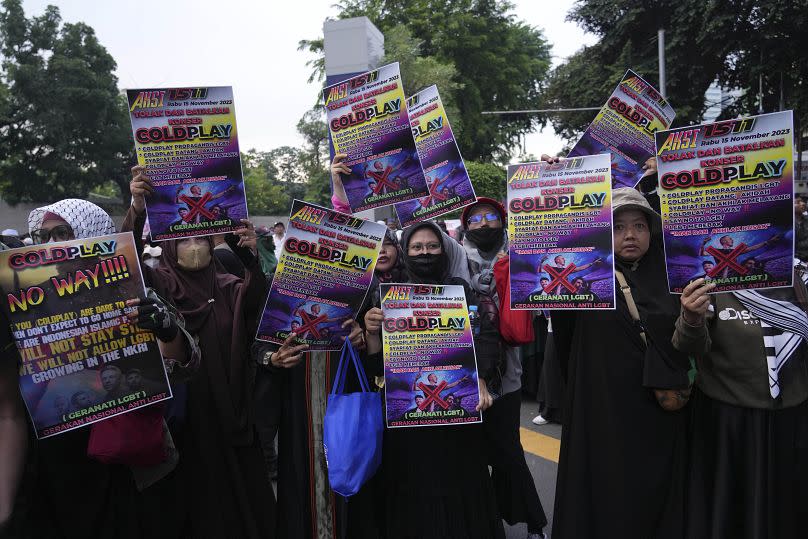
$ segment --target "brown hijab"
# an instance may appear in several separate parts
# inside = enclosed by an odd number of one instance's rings
[[[249,361],[249,345],[252,341],[257,313],[245,312],[246,281],[232,275],[212,256],[209,266],[197,271],[184,270],[177,264],[177,240],[160,242],[163,250],[159,266],[153,269],[144,268],[148,282],[161,296],[170,300],[183,315],[188,331],[199,338],[202,355],[202,363],[199,371],[191,381],[190,390],[196,397],[209,396],[214,402],[225,433],[229,433],[234,445],[251,444],[251,395],[255,373]],[[188,405],[192,408],[198,399],[192,397]],[[213,244],[208,236],[212,255]],[[253,277],[248,273],[247,279]]]

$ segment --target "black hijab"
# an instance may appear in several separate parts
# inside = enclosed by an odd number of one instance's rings
[[[681,389],[688,387],[689,383],[687,372],[689,368],[689,358],[675,349],[671,341],[680,310],[679,297],[669,293],[660,216],[649,209],[645,212],[652,233],[648,251],[637,262],[631,263],[621,261],[615,257],[615,270],[623,273],[631,289],[631,294],[638,309],[648,342],[646,347],[639,337],[639,329],[624,306],[625,302],[618,285],[616,289],[618,308],[618,315],[622,316],[627,332],[633,336],[637,345],[645,347],[645,356],[643,378],[643,385],[648,388]]]
[[[393,267],[389,270],[385,272],[381,272],[377,270],[374,273],[374,279],[379,282],[383,283],[394,282],[403,282],[407,280],[402,249],[395,232],[388,228],[385,234],[385,240],[390,242],[395,246],[396,254],[396,261]]]

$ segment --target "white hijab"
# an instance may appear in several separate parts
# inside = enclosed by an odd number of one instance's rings
[[[28,218],[29,232],[40,229],[47,213],[55,214],[60,217],[70,225],[77,239],[83,239],[115,233],[116,227],[109,215],[100,207],[88,201],[81,199],[64,199],[50,205],[37,208],[31,211]]]

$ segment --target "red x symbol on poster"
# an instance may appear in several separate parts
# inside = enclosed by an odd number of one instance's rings
[[[435,388],[434,390],[430,390],[429,386],[426,386],[423,382],[419,382],[418,387],[423,391],[425,398],[419,406],[419,410],[424,410],[433,402],[437,404],[445,410],[449,408],[449,404],[441,398],[440,394],[447,386],[447,381],[441,381]]]
[[[436,202],[444,201],[448,198],[445,194],[438,192],[438,188],[444,183],[444,179],[439,179],[437,177],[429,187],[429,193],[425,199],[424,207],[429,206]]]
[[[446,200],[447,196],[442,193],[438,192],[438,187],[442,186],[445,178],[435,178],[435,181],[429,187],[429,196],[439,201]]]
[[[301,311],[300,315],[303,322],[298,328],[294,330],[297,335],[305,335],[306,332],[310,332],[315,339],[319,339],[321,336],[317,326],[328,318],[325,314],[313,317],[305,311]]]
[[[741,243],[730,252],[726,254],[712,246],[707,248],[705,251],[714,257],[716,264],[712,270],[708,272],[708,276],[713,277],[717,275],[726,268],[731,269],[741,275],[747,274],[747,269],[736,261],[737,257],[744,253],[746,248],[745,244]]]
[[[572,263],[561,270],[557,270],[553,266],[545,265],[544,270],[551,276],[551,281],[548,285],[544,287],[544,291],[549,293],[552,290],[558,287],[565,287],[569,292],[574,293],[577,289],[566,279],[576,268],[575,264]]]
[[[392,180],[388,178],[393,169],[391,166],[387,166],[383,172],[372,171],[368,171],[368,175],[376,180],[376,185],[373,189],[373,193],[377,194],[381,193],[382,189],[386,187],[391,190],[395,190],[399,189],[398,184]]]
[[[198,201],[185,195],[181,195],[178,199],[187,205],[189,210],[187,214],[184,218],[185,222],[189,222],[197,216],[197,214],[201,215],[208,219],[214,219],[215,215],[204,207],[213,198],[210,192],[204,194]]]

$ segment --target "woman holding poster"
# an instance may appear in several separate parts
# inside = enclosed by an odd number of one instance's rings
[[[149,517],[172,498],[171,481],[158,481],[147,490],[140,491],[131,468],[125,464],[101,462],[88,455],[93,430],[98,426],[108,426],[126,414],[39,441],[33,449],[34,461],[32,477],[31,499],[36,501],[27,505],[26,530],[33,537],[118,537],[127,539],[173,532],[169,518],[158,521]],[[31,236],[37,244],[61,241],[88,239],[115,233],[115,225],[107,213],[95,204],[82,199],[66,199],[31,211],[28,220]],[[38,396],[27,403],[34,419],[41,417],[41,408],[50,403],[54,409],[52,413],[74,411],[91,403],[93,399],[86,387],[73,393],[59,394],[48,400],[50,385],[40,384],[37,390]],[[107,368],[98,370],[99,390],[117,390],[123,382],[121,369],[111,364]],[[170,473],[170,466],[161,468],[162,476],[157,472],[151,477],[159,478]],[[48,506],[48,511],[37,512],[40,506]],[[159,403],[143,409],[152,412]],[[136,287],[142,291],[142,284],[138,281]]]
[[[808,337],[808,293],[805,286],[808,276],[799,265],[794,277],[795,287],[710,294],[716,285],[701,278],[689,284],[681,296],[682,312],[677,322],[674,344],[677,348],[696,357],[699,370],[693,402],[693,421],[690,444],[691,457],[687,483],[687,528],[685,537],[689,539],[717,539],[727,537],[743,539],[800,537],[805,535],[805,509],[808,505],[808,357],[805,350]]]
[[[160,265],[154,269],[142,264],[144,280],[162,296],[172,301],[184,318],[190,335],[198,336],[203,360],[187,385],[187,418],[174,437],[181,457],[175,474],[186,510],[183,534],[192,537],[227,537],[260,538],[274,537],[275,502],[260,449],[255,440],[252,403],[255,369],[250,360],[250,346],[266,291],[266,280],[258,260],[250,250],[255,246],[256,236],[252,225],[245,221],[245,226],[227,237],[228,245],[240,258],[246,269],[244,280],[229,274],[213,256],[213,244],[209,236],[163,241]],[[154,190],[143,167],[137,166],[132,169],[133,178],[130,187],[133,199],[122,228],[133,231],[136,239],[141,238],[145,221],[145,197]]]
[[[613,234],[616,269],[625,276],[643,325],[635,324],[624,293],[617,292],[617,310],[552,311],[553,336],[567,381],[567,406],[561,448],[553,520],[553,535],[566,538],[610,539],[616,537],[631,539],[673,539],[683,537],[683,480],[685,457],[686,411],[665,411],[655,397],[654,388],[688,388],[688,358],[670,345],[674,324],[679,312],[678,299],[667,291],[660,219],[640,193],[630,188],[613,189],[614,230]]]
[[[487,467],[482,424],[385,429],[383,464],[380,472],[385,496],[383,518],[387,539],[418,537],[426,539],[450,538],[465,539],[489,539],[503,534],[501,521],[497,516],[496,500]],[[463,284],[470,304],[476,303],[474,292],[466,282],[451,273],[452,260],[445,246],[446,240],[435,223],[423,222],[407,228],[402,237],[402,249],[409,282],[428,284]],[[495,329],[483,324],[475,341],[475,345],[480,384],[480,409],[488,409],[493,401],[483,378],[489,375],[499,354],[498,335]],[[365,316],[369,353],[378,353],[374,360],[382,362],[380,333],[383,316],[380,308],[372,308]],[[435,375],[428,383],[439,383]]]

